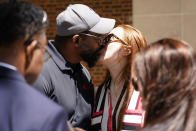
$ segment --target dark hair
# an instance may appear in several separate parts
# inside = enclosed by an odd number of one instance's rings
[[[33,4],[26,2],[11,2],[9,3],[5,2],[0,4],[0,45],[8,46],[13,42],[19,39],[24,38],[28,36],[30,37],[36,33],[37,32],[46,27],[48,24],[47,16],[45,12],[39,7]]]
[[[143,99],[143,107],[146,112],[145,127],[149,130],[170,131],[177,131],[181,130],[186,131],[195,131],[196,129],[195,122],[196,124],[196,96],[195,91],[196,85],[196,56],[194,50],[187,44],[183,42],[174,39],[166,38],[167,39],[162,39],[150,45],[137,55],[135,59],[135,64],[133,69],[134,73],[137,78],[137,82],[139,90]]]

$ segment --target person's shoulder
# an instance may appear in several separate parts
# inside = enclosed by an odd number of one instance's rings
[[[32,87],[30,86],[28,86],[22,90],[20,94],[21,98],[20,96],[20,102],[23,102],[24,106],[26,104],[30,108],[34,109],[35,113],[38,112],[43,114],[41,115],[47,115],[48,113],[48,115],[57,111],[62,111],[60,112],[64,111],[64,108],[54,102],[38,91]]]
[[[35,114],[42,114],[42,116],[46,116],[53,113],[53,114],[56,112],[62,112],[64,111],[63,107],[62,107],[51,100],[44,95],[42,94],[27,83],[22,81],[16,81],[16,80],[7,86],[9,86],[9,91],[7,91],[7,94],[13,94],[14,92],[14,97],[10,97],[9,99],[13,99],[14,102],[12,106],[16,106],[21,105],[26,108],[22,109],[26,112],[30,111],[32,115]]]
[[[51,56],[47,51],[47,49],[44,55],[44,61],[42,70],[46,70],[50,71],[50,67],[51,68],[54,64],[55,66],[54,61]]]
[[[60,109],[61,111],[62,107],[58,105],[54,102],[48,98],[44,95],[42,94],[31,86],[27,84],[23,85],[26,87],[24,88],[20,88],[20,91],[17,92],[20,92],[20,100],[27,103],[33,107],[37,107],[36,106],[41,109],[40,110],[40,112],[42,108],[44,110],[47,109],[48,111],[58,109],[56,110]]]
[[[38,78],[39,80],[41,76],[42,77],[43,77],[48,80],[52,75],[54,70],[57,68],[58,68],[55,64],[51,56],[49,55],[47,51],[46,51],[44,55],[44,62],[42,68],[42,69]]]
[[[47,44],[46,49],[44,55],[44,61],[42,70],[46,70],[50,71],[51,66],[56,64],[53,63],[55,62],[54,61],[52,58],[51,50],[52,52],[51,47],[51,46],[54,41],[53,40],[49,40],[48,42],[48,46]]]
[[[48,98],[39,92],[29,85],[30,86],[28,86],[22,90],[18,91],[21,92],[17,94],[17,98],[14,100],[15,106],[19,105],[19,103],[22,107],[26,107],[21,109],[23,113],[22,115],[21,113],[21,118],[23,118],[28,122],[26,123],[30,123],[32,122],[37,123],[37,128],[43,127],[43,130],[51,130],[49,131],[55,130],[56,127],[57,129],[57,125],[62,127],[66,127],[67,114],[66,113],[65,109]],[[64,122],[64,126],[63,124]]]

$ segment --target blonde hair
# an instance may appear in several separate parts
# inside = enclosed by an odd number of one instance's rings
[[[147,46],[147,43],[145,38],[143,34],[137,29],[129,25],[119,25],[118,27],[122,28],[124,30],[124,34],[122,40],[126,42],[129,45],[127,46],[131,46],[131,53],[127,58],[128,63],[127,64],[122,70],[122,72],[120,76],[120,80],[124,80],[123,79],[127,82],[127,90],[126,94],[125,99],[121,108],[118,119],[119,121],[117,130],[121,131],[123,123],[122,122],[124,117],[124,113],[127,107],[133,91],[133,87],[131,82],[130,81],[132,74],[132,68],[134,59],[137,53],[143,49],[143,48]]]
[[[116,130],[121,130],[123,122],[122,124],[122,122],[125,110],[127,108],[129,100],[130,100],[132,93],[133,90],[132,85],[129,81],[132,75],[132,67],[134,59],[136,54],[145,47],[146,47],[147,43],[145,38],[143,34],[140,31],[129,25],[127,25],[121,24],[123,25],[119,25],[118,24],[117,29],[118,27],[123,29],[123,36],[121,39],[128,45],[126,46],[131,46],[131,54],[127,56],[127,63],[119,75],[119,81],[124,80],[126,84],[127,88],[127,93],[125,99],[121,108],[120,111],[118,119],[118,129]],[[107,75],[105,81],[103,82],[106,82],[110,77],[109,71],[107,71]],[[115,35],[118,37],[116,34]]]

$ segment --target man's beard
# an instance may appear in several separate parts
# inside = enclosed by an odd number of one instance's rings
[[[102,46],[95,51],[96,52],[90,53],[84,53],[80,55],[85,62],[87,62],[88,66],[88,67],[92,68],[91,67],[95,66],[95,65],[101,54],[100,53],[101,49],[105,48]]]

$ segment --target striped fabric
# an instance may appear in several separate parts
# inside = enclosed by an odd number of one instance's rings
[[[100,86],[97,92],[96,99],[96,103],[94,112],[91,120],[92,130],[97,131],[108,131],[110,126],[108,126],[110,102],[110,90],[109,88],[111,79],[104,85]],[[123,125],[122,130],[126,131],[127,130],[135,130],[139,127],[141,127],[143,126],[144,116],[144,111],[142,110],[141,97],[139,96],[139,92],[138,92],[134,90],[127,109],[126,110],[124,114]],[[119,113],[126,95],[126,87],[124,86],[116,105],[113,109],[112,112],[112,130],[115,131],[117,130],[118,122],[119,124],[118,119]]]

